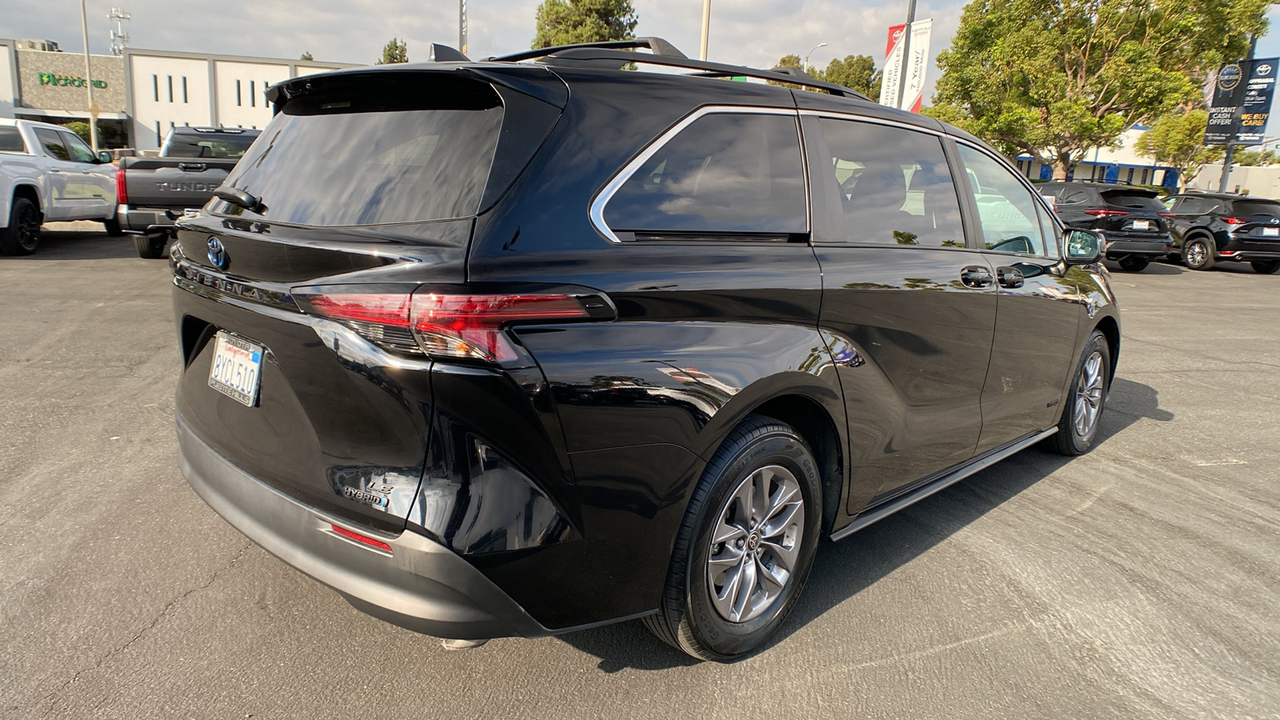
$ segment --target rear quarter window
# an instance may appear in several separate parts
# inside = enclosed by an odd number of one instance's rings
[[[9,127],[0,127],[0,152],[5,152],[26,153],[27,151],[21,134],[16,127]]]
[[[1244,216],[1259,216],[1280,217],[1280,203],[1261,201],[1235,201],[1233,204],[1233,213]]]

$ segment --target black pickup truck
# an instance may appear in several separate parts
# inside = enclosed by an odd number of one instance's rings
[[[165,141],[159,157],[125,157],[119,163],[116,179],[118,209],[117,216],[123,231],[134,235],[136,249],[142,258],[160,258],[164,256],[167,242],[173,234],[175,221],[186,213],[193,213],[205,205],[230,171],[260,133],[253,128],[174,127]]]

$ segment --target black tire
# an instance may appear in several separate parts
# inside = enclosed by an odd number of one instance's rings
[[[1256,273],[1263,274],[1273,274],[1280,270],[1280,260],[1258,260],[1249,262]]]
[[[161,235],[149,236],[147,235],[134,235],[134,241],[135,247],[138,254],[141,258],[150,259],[158,259],[166,257],[167,235]]]
[[[800,593],[811,568],[822,528],[822,493],[817,461],[799,433],[788,425],[771,418],[752,415],[736,428],[715,454],[694,491],[677,537],[659,612],[645,618],[645,624],[660,639],[698,659],[726,662],[741,658],[761,647],[784,621]],[[770,548],[795,549],[791,572],[771,598],[765,583],[755,585],[744,600],[744,606],[757,596],[756,587],[760,588],[760,606],[747,609],[743,622],[730,622],[715,605],[711,596],[714,588],[709,561],[714,553],[736,552],[748,562],[755,562],[750,576],[786,565]],[[758,476],[770,490],[766,500],[782,497],[781,490],[794,479],[802,502],[784,522],[793,534],[784,536],[760,531],[771,523],[745,518],[741,544],[731,541],[714,544],[712,533],[739,505],[735,501],[746,484]],[[766,536],[781,539],[775,546],[761,540]],[[746,576],[746,565],[738,564],[739,578]],[[803,518],[803,528],[795,528],[795,515]],[[791,478],[780,475],[768,468],[782,468]],[[784,517],[786,509],[771,517]],[[734,569],[724,565],[726,575]],[[731,542],[741,551],[728,547]]]
[[[8,226],[0,231],[0,254],[9,255],[29,255],[35,252],[40,242],[41,219],[39,209],[27,198],[15,197],[11,205]]]
[[[1215,253],[1215,245],[1212,240],[1203,236],[1196,236],[1185,241],[1183,248],[1182,258],[1185,265],[1191,270],[1210,270],[1216,262]]]
[[[1094,330],[1086,344],[1073,377],[1058,425],[1058,432],[1047,440],[1048,448],[1061,455],[1076,456],[1088,452],[1093,445],[1103,413],[1110,386],[1112,364],[1109,344],[1101,331]],[[1082,433],[1076,421],[1076,409],[1082,392],[1086,390],[1089,373],[1087,369],[1096,352],[1100,363],[1097,369],[1100,384],[1094,397],[1096,411],[1087,429]]]
[[[106,234],[111,237],[119,237],[125,235],[119,221],[116,217],[111,219],[104,220],[103,223]]]
[[[1146,268],[1151,261],[1145,257],[1127,256],[1118,261],[1119,267],[1126,272],[1140,272]]]

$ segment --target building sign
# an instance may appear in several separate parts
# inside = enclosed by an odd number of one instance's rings
[[[39,85],[46,86],[85,87],[87,81],[82,77],[45,72],[37,72]],[[103,89],[107,88],[107,82],[100,79],[93,79],[92,86],[97,89]]]
[[[1204,141],[1206,145],[1230,143],[1259,144],[1263,143],[1280,60],[1271,58],[1249,60],[1223,66],[1219,71],[1211,94],[1208,123]]]

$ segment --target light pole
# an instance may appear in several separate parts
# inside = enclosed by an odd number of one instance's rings
[[[98,151],[98,135],[96,125],[98,111],[93,95],[93,78],[91,69],[85,0],[81,0],[82,26],[86,74],[86,86],[88,93],[89,110],[90,120],[89,124],[91,148],[96,157]]]
[[[805,56],[802,69],[807,73],[809,72],[809,58],[813,51],[819,49],[828,45],[826,42],[822,42],[812,48]]]
[[[709,29],[711,10],[711,0],[704,0],[701,34],[700,53],[700,59],[705,62],[708,58]]]

